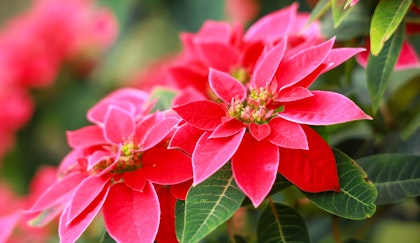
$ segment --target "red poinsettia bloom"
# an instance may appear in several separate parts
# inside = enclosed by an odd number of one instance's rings
[[[207,81],[209,70],[211,68],[230,73],[235,77],[239,79],[243,77],[248,76],[253,72],[255,65],[264,49],[265,44],[271,43],[276,43],[282,40],[287,36],[287,55],[292,55],[309,46],[316,45],[322,41],[319,22],[314,22],[301,33],[300,33],[309,18],[309,14],[297,14],[298,4],[292,4],[291,6],[274,12],[265,16],[257,21],[245,32],[240,24],[232,26],[227,22],[206,21],[198,33],[182,33],[181,38],[184,48],[183,52],[169,69],[171,76],[177,87],[183,89],[191,87],[208,97],[213,97]]]
[[[236,79],[229,74],[215,69],[210,69],[209,83],[212,90],[218,97],[218,102],[206,100],[188,102],[173,108],[186,122],[177,130],[172,139],[171,146],[181,148],[192,155],[194,185],[198,184],[209,177],[231,159],[233,174],[238,185],[251,200],[255,207],[259,205],[271,189],[278,172],[301,189],[308,192],[318,192],[330,190],[340,191],[334,155],[328,144],[307,125],[328,125],[370,118],[349,99],[337,93],[325,91],[312,91],[307,89],[318,76],[363,50],[359,48],[344,48],[332,49],[334,39],[305,49],[293,55],[287,53],[287,40],[285,39],[272,47],[268,45],[256,65],[251,77],[244,79]]]
[[[144,115],[144,110],[148,110],[147,96],[144,92],[133,89],[122,89],[113,93],[100,102],[88,112],[88,119],[97,124],[67,133],[69,144],[73,149],[60,166],[60,173],[61,179],[51,186],[30,209],[31,213],[42,211],[44,216],[50,212],[62,210],[59,226],[59,233],[61,242],[75,242],[102,208],[106,228],[110,235],[119,242],[137,242],[140,238],[142,242],[154,242],[160,226],[166,228],[169,220],[161,220],[161,212],[163,207],[159,202],[157,190],[165,190],[159,187],[170,187],[188,181],[192,176],[191,159],[180,150],[167,150],[167,140],[181,119],[166,112],[158,112],[148,115]]]

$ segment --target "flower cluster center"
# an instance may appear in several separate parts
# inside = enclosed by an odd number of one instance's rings
[[[274,99],[273,95],[269,89],[263,88],[254,88],[250,90],[248,96],[245,100],[233,99],[229,108],[228,113],[230,116],[240,120],[245,123],[253,123],[260,124],[267,123],[272,116],[275,111],[270,108],[272,104]]]
[[[117,174],[121,174],[125,172],[134,171],[142,167],[142,162],[141,160],[143,153],[138,151],[139,148],[131,142],[126,143],[122,146],[120,155],[116,163],[114,157],[109,157],[103,160],[94,166],[93,170],[97,173],[106,169],[111,166],[112,166],[110,173]]]

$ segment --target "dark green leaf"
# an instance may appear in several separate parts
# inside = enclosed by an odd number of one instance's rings
[[[116,243],[116,241],[111,237],[107,231],[106,231],[100,241],[100,243]]]
[[[306,26],[308,26],[314,21],[319,18],[328,11],[331,6],[331,0],[320,0],[311,12],[310,15],[310,17],[307,23],[306,22]]]
[[[268,242],[276,243],[291,242],[309,242],[309,236],[307,228],[303,218],[293,209],[283,204],[275,203],[270,202],[264,210],[258,223],[257,229],[257,233],[258,241],[263,243]]]
[[[244,238],[243,237],[238,235],[234,235],[232,240],[229,241],[229,243],[247,243],[248,241]]]
[[[402,46],[404,34],[404,29],[401,25],[389,41],[387,41],[378,56],[374,56],[370,53],[367,66],[367,79],[368,89],[371,97],[372,103],[372,109],[375,114],[384,95],[392,72],[396,63]]]
[[[306,192],[303,193],[316,205],[326,211],[344,218],[356,220],[360,220],[368,218],[372,216],[376,210],[376,205],[374,204],[377,196],[377,192],[372,182],[366,180],[367,175],[359,165],[349,157],[340,151],[338,150],[334,150],[334,154],[336,159],[340,185],[341,189],[341,192],[306,193]]]
[[[183,234],[185,218],[185,201],[183,200],[177,200],[175,210],[176,219],[175,217],[176,228],[176,234],[178,241],[181,241]]]
[[[413,0],[388,0],[384,1],[380,1],[375,10],[372,20],[370,30],[371,52],[374,56],[378,55],[383,47],[385,42],[391,37],[401,23],[411,4]]]
[[[378,154],[358,160],[359,165],[364,168],[368,175],[370,180],[372,180],[378,191],[378,196],[376,200],[376,204],[390,204],[399,202],[409,197],[420,196],[420,156],[405,154]]]
[[[179,241],[187,243],[197,242],[202,239],[227,220],[237,211],[245,197],[245,196],[236,184],[229,164],[225,166],[212,176],[197,186],[190,189],[185,202],[185,211],[183,217],[181,212],[176,218],[183,218],[184,222],[181,223],[177,220],[177,237],[181,240]],[[179,204],[177,208],[183,205]],[[180,213],[178,209],[176,213]]]

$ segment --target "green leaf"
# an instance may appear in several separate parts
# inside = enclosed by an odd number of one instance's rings
[[[352,7],[351,14],[347,15],[343,20],[338,27],[334,27],[334,22],[331,15],[326,15],[322,22],[322,27],[323,33],[327,36],[336,36],[336,41],[354,41],[355,38],[367,36],[369,33],[369,29],[372,13],[373,15],[373,9],[376,5],[376,2],[368,1],[362,1]]]
[[[344,0],[332,0],[332,14],[334,23],[334,27],[338,27],[344,19],[350,12],[352,8],[347,8],[348,6],[348,1]]]
[[[270,242],[274,243],[293,242],[309,242],[309,236],[307,228],[304,220],[300,214],[293,209],[283,204],[275,203],[270,202],[265,209],[262,214],[258,223],[257,230],[257,234],[258,242],[261,243]]]
[[[340,185],[341,187],[341,193],[333,192],[311,193],[304,192],[305,196],[317,206],[328,212],[344,218],[355,220],[360,220],[368,218],[372,216],[376,210],[376,205],[374,204],[377,196],[377,192],[372,182],[366,180],[367,175],[359,165],[349,157],[342,152],[334,149],[334,154],[336,159]]]
[[[368,175],[370,180],[372,180],[378,191],[378,197],[376,200],[376,204],[380,205],[385,204],[391,204],[399,202],[409,197],[420,196],[420,156],[405,154],[379,154],[360,159],[358,162],[362,168],[364,168]]]
[[[401,25],[389,41],[386,42],[379,55],[375,56],[369,53],[367,68],[367,83],[370,96],[371,96],[373,113],[377,113],[376,112],[385,93],[390,77],[398,58],[402,46],[404,34],[404,29]]]
[[[107,231],[106,231],[100,241],[100,243],[116,243],[116,241],[111,237]]]
[[[320,0],[316,5],[312,11],[311,11],[309,19],[305,26],[309,26],[312,22],[319,18],[328,11],[331,6],[331,0]]]
[[[370,33],[371,51],[374,56],[378,55],[383,47],[385,42],[390,38],[402,21],[410,6],[413,0],[386,0],[384,1],[380,1],[376,8],[373,16],[370,29]]]
[[[175,218],[176,230],[176,234],[178,241],[181,241],[183,234],[185,218],[185,201],[181,200],[177,200],[175,208],[175,213],[176,217]]]
[[[185,210],[184,215],[177,210],[176,209],[177,217],[177,236],[180,242],[187,243],[197,242],[202,239],[227,220],[238,210],[245,196],[238,186],[236,184],[229,164],[225,166],[212,176],[202,183],[197,186],[190,189],[185,202]],[[183,222],[179,222],[178,218],[183,219]],[[183,205],[180,203],[177,208]]]
[[[175,97],[177,93],[173,90],[167,88],[160,87],[153,89],[153,90],[151,94],[151,100],[156,100],[156,102],[154,105],[153,110],[166,110],[171,108],[172,101],[174,97]]]

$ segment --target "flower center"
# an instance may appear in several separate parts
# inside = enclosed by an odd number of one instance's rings
[[[232,77],[233,77],[239,81],[243,84],[245,84],[249,82],[250,78],[248,71],[244,68],[235,68],[230,72]]]
[[[92,170],[97,173],[104,170],[110,166],[112,166],[110,173],[117,174],[121,174],[125,172],[134,171],[142,167],[142,163],[141,160],[143,153],[137,151],[139,148],[131,142],[126,143],[122,146],[120,156],[117,162],[113,166],[114,158],[107,158],[96,164]]]
[[[242,101],[237,99],[233,99],[231,105],[228,110],[228,113],[230,116],[240,120],[245,123],[253,123],[260,124],[267,123],[272,116],[274,111],[271,107],[274,100],[274,96],[271,91],[265,88],[251,88],[247,98]]]

